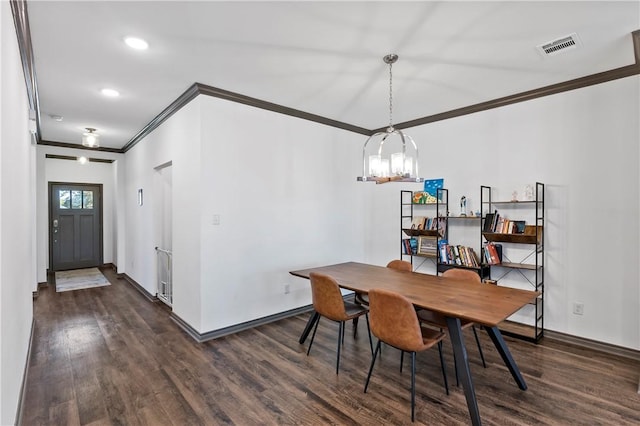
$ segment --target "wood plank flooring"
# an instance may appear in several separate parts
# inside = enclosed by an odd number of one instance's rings
[[[362,392],[371,356],[364,321],[360,321],[358,338],[354,340],[348,324],[339,375],[335,375],[337,324],[322,318],[310,356],[306,355],[307,346],[298,344],[299,336],[307,321],[308,313],[208,342],[200,345],[179,329],[163,305],[150,303],[123,280],[118,280],[112,271],[104,271],[112,286],[60,293],[52,286],[41,290],[35,302],[35,332],[24,404],[23,425],[309,425],[410,424],[410,358],[405,356],[405,368],[399,373],[399,351],[385,346],[381,361],[377,363],[367,395]],[[471,333],[466,338],[480,411],[484,425],[640,425],[640,397],[637,393],[639,362],[549,340],[537,345],[505,337],[530,389],[520,392],[485,332],[479,332],[488,366],[483,368]],[[418,355],[416,387],[416,425],[462,425],[470,424],[462,387],[456,387],[450,343],[446,341],[445,350],[451,394],[445,395],[436,348]]]

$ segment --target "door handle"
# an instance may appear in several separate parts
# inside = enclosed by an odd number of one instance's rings
[[[55,219],[53,221],[53,227],[56,228],[58,227],[58,221],[59,220]]]

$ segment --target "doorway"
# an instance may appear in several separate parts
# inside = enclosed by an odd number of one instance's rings
[[[102,184],[67,183],[49,182],[49,263],[51,271],[57,271],[101,266],[103,257],[102,212]]]
[[[157,271],[157,290],[156,294],[159,300],[170,306],[173,304],[172,257],[172,162],[168,162],[154,168],[155,172],[154,181],[154,207],[153,211],[155,226],[156,253]]]

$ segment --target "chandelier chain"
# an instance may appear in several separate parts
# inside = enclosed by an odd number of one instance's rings
[[[389,65],[389,131],[393,131],[393,105],[392,84],[392,62],[390,62]]]

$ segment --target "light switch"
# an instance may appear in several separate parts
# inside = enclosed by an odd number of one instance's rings
[[[220,225],[220,215],[216,214],[212,216],[212,225]]]

